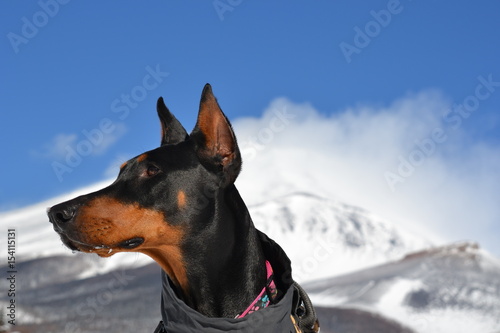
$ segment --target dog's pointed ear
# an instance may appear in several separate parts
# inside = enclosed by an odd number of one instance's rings
[[[188,134],[184,128],[171,112],[167,108],[162,97],[160,97],[157,102],[157,112],[160,119],[161,127],[162,131],[161,136],[161,146],[172,144],[176,144],[184,141],[188,138]]]
[[[213,93],[210,85],[206,84],[202,93],[197,123],[190,136],[195,143],[197,153],[200,160],[207,168],[221,176],[224,186],[233,183],[236,179],[241,169],[242,160],[235,136],[230,123],[222,111]]]

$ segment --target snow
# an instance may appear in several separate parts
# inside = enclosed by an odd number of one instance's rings
[[[404,324],[417,332],[426,333],[431,332],[435,333],[478,332],[492,333],[500,330],[500,262],[486,251],[479,249],[477,244],[467,243],[456,243],[447,246],[429,249],[407,256],[403,259],[353,273],[310,283],[303,286],[309,290],[313,303],[326,307],[333,306],[344,308],[357,308],[376,313]]]
[[[419,333],[426,333],[430,332],[437,333],[450,333],[491,332],[494,327],[500,329],[500,324],[499,319],[490,315],[486,315],[479,310],[471,309],[458,310],[452,309],[434,309],[430,311],[425,311],[419,312],[403,306],[402,302],[405,295],[412,291],[417,289],[419,285],[419,281],[415,281],[401,280],[391,289],[389,293],[382,298],[377,306],[378,311],[387,317],[404,323]]]
[[[449,309],[438,309],[418,312],[408,307],[404,306],[404,298],[413,291],[417,291],[424,286],[421,280],[397,279],[389,290],[383,295],[375,306],[376,310],[383,315],[403,323],[420,333],[450,333],[491,332],[492,327],[499,327],[500,322],[499,319],[485,314],[480,311],[472,309],[457,310]]]
[[[357,308],[377,313],[391,319],[404,324],[419,333],[464,333],[479,332],[484,333],[500,331],[500,318],[484,312],[478,309],[473,309],[469,308],[459,309],[448,308],[417,311],[405,305],[404,302],[406,296],[413,291],[416,291],[423,286],[422,281],[407,279],[395,279],[391,287],[380,298],[375,306],[369,306],[366,304],[351,304],[348,300],[357,298],[374,286],[372,283],[359,290],[357,294],[341,297],[336,297],[328,294],[328,292],[310,295],[314,305],[326,307],[334,306],[348,308]]]

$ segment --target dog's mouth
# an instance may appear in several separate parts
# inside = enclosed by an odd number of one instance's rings
[[[121,250],[131,250],[136,248],[144,243],[144,238],[140,237],[136,237],[123,241],[119,243],[115,246],[111,246],[102,244],[97,245],[93,244],[90,244],[76,240],[63,233],[59,233],[61,239],[64,245],[74,252],[96,253],[98,255],[102,257],[108,257]]]
[[[61,239],[64,245],[74,252],[96,253],[97,255],[105,257],[113,255],[113,248],[109,246],[103,244],[99,245],[94,245],[75,240],[71,238],[64,234],[60,233]]]

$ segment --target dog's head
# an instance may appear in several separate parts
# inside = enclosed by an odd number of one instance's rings
[[[122,165],[118,176],[114,183],[104,189],[63,202],[48,209],[49,219],[64,244],[72,250],[95,253],[104,258],[118,252],[132,251],[145,253],[160,263],[163,268],[171,271],[169,275],[175,275],[175,270],[182,271],[182,245],[185,239],[210,228],[210,216],[215,215],[213,201],[226,188],[232,185],[239,173],[241,166],[241,158],[234,133],[229,122],[220,108],[212,92],[211,87],[207,84],[202,92],[197,124],[189,136],[183,127],[167,108],[161,97],[158,101],[157,108],[162,130],[161,146],[129,160]]]

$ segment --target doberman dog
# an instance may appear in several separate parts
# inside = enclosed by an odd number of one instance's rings
[[[233,130],[212,92],[211,86],[207,84],[202,93],[197,123],[190,135],[167,108],[161,96],[156,105],[161,124],[161,146],[129,160],[121,165],[119,174],[114,183],[104,189],[55,205],[48,210],[49,219],[64,244],[70,249],[108,257],[118,252],[141,252],[151,257],[161,266],[163,275],[162,320],[156,332],[217,332],[222,331],[247,332],[319,332],[319,325],[309,298],[291,276],[290,261],[279,246],[255,228],[249,213],[234,184],[242,166],[242,159]]]

